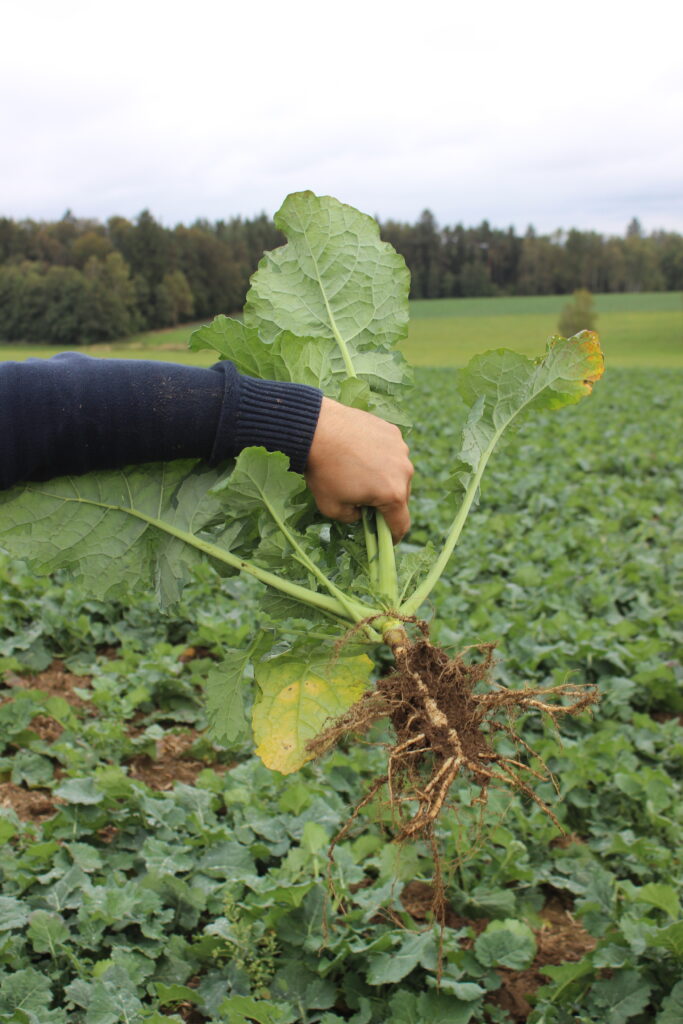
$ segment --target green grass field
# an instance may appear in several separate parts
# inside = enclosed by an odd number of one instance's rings
[[[544,296],[483,299],[422,300],[411,303],[411,322],[409,336],[401,349],[412,364],[426,366],[457,366],[466,363],[472,355],[489,348],[506,347],[531,355],[541,352],[546,337],[556,332],[561,309],[568,300],[566,296]],[[597,324],[608,365],[627,367],[683,367],[683,295],[679,292],[596,296]]]
[[[542,351],[546,337],[556,332],[559,314],[568,296],[419,300],[411,303],[411,321],[409,337],[400,347],[410,362],[419,366],[460,366],[476,353],[490,348],[509,347],[532,356]],[[608,294],[594,297],[598,314],[597,328],[610,366],[667,368],[683,366],[683,293]],[[84,347],[81,351],[105,357],[145,358],[163,359],[197,365],[208,365],[214,361],[211,353],[189,353],[186,342],[196,325],[185,325],[179,328],[145,333],[123,341]],[[56,347],[32,345],[0,345],[0,359],[22,359],[32,356],[47,357],[60,350]]]

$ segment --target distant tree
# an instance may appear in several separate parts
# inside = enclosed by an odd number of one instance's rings
[[[111,252],[103,261],[92,255],[86,264],[83,275],[87,289],[87,300],[79,339],[81,343],[113,340],[129,335],[139,328],[140,321],[137,309],[137,298],[135,286],[130,277],[129,268],[119,252]]]
[[[574,292],[571,300],[563,307],[558,324],[559,333],[565,337],[570,337],[582,330],[594,330],[597,316],[593,306],[593,295],[586,289],[579,289]]]
[[[88,307],[88,284],[83,273],[73,267],[54,266],[49,268],[43,279],[42,302],[41,314],[33,324],[30,340],[65,346],[82,344],[84,340],[84,329]]]
[[[642,238],[644,235],[640,221],[637,217],[633,217],[629,223],[626,230],[626,238]]]
[[[489,265],[479,260],[467,262],[463,267],[460,276],[460,295],[467,297],[482,297],[495,295],[496,290],[491,280]]]
[[[664,277],[657,261],[656,252],[650,240],[638,233],[629,231],[623,244],[625,284],[625,290],[629,292],[658,291],[664,288]]]
[[[517,294],[530,295],[556,294],[562,291],[561,279],[564,262],[564,252],[559,235],[539,236],[530,225],[523,239],[518,269],[518,276],[515,290]]]
[[[163,227],[146,209],[133,221],[114,215],[105,224],[67,212],[55,222],[0,218],[0,338],[8,340],[68,340],[69,344],[120,337],[139,329],[161,327],[194,318],[210,318],[219,313],[232,313],[243,306],[250,278],[264,250],[274,249],[286,241],[265,213],[251,219],[238,217],[213,223],[203,218],[188,226]],[[380,224],[381,236],[403,255],[411,273],[411,299],[464,296],[569,294],[578,289],[599,292],[676,291],[683,289],[683,236],[675,232],[645,232],[637,218],[633,218],[622,236],[604,236],[596,232],[573,229],[540,235],[530,226],[524,235],[492,227],[486,219],[476,226],[440,226],[427,208],[414,223],[387,221]]]
[[[105,259],[113,250],[112,242],[103,231],[90,230],[79,236],[73,243],[71,247],[71,262],[80,269],[83,269],[90,258],[95,257],[101,260]]]
[[[161,283],[157,288],[157,306],[161,313],[163,309],[163,326],[171,325],[176,326],[183,320],[189,319],[194,311],[194,302],[192,292],[186,277],[182,271],[176,270],[165,275]]]
[[[676,291],[683,290],[683,236],[673,232],[660,231],[652,233],[651,242],[656,261],[663,276],[665,289],[669,291]]]

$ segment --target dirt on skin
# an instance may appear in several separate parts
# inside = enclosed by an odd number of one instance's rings
[[[575,684],[511,690],[490,680],[494,645],[478,645],[453,658],[430,643],[426,623],[418,623],[423,635],[411,643],[402,628],[389,637],[397,670],[378,681],[375,690],[364,695],[353,707],[309,744],[309,751],[318,756],[331,748],[347,733],[363,733],[380,718],[389,717],[395,732],[395,743],[388,750],[387,774],[375,780],[333,842],[332,848],[347,835],[360,811],[386,786],[396,829],[395,842],[421,837],[433,842],[433,827],[448,799],[450,788],[459,776],[465,774],[480,788],[475,803],[485,806],[490,785],[502,785],[536,802],[562,832],[556,814],[535,794],[531,780],[554,781],[551,774],[529,745],[515,733],[515,719],[532,709],[547,715],[556,726],[562,715],[578,715],[597,701],[596,687]],[[497,752],[495,740],[500,736],[511,740],[524,760]]]

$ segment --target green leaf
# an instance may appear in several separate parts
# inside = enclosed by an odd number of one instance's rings
[[[241,452],[229,477],[213,488],[213,494],[220,499],[227,514],[232,518],[262,513],[265,507],[273,518],[285,523],[304,512],[306,502],[297,499],[308,493],[303,476],[289,471],[289,458],[280,452],[268,452],[264,447],[250,447]]]
[[[219,1007],[219,1013],[223,1015],[233,1024],[249,1024],[253,1022],[260,1024],[291,1024],[297,1019],[297,1015],[287,1004],[276,1004],[269,1001],[253,999],[249,997],[236,995],[225,999]]]
[[[23,928],[28,920],[29,914],[29,909],[22,901],[14,897],[4,896],[0,896],[0,932],[9,931]]]
[[[245,672],[251,660],[252,652],[251,647],[244,650],[229,650],[224,652],[223,660],[207,674],[205,686],[210,737],[216,742],[231,744],[243,731],[246,724],[244,709]]]
[[[94,983],[84,1019],[86,1024],[138,1024],[143,1010],[143,1005],[136,995],[127,986],[121,987],[114,982],[107,979],[106,981],[98,981]]]
[[[525,409],[554,409],[577,402],[591,392],[593,383],[603,374],[604,362],[597,335],[593,332],[584,331],[568,339],[554,336],[548,339],[545,356],[536,361],[505,349],[497,349],[473,358],[458,377],[458,389],[469,411],[462,432],[460,450],[452,455],[453,472],[452,484],[465,490],[461,505],[454,518],[440,554],[425,578],[399,609],[404,615],[413,615],[426,599],[445,570],[478,493],[481,478],[497,442],[516,416]]]
[[[46,1010],[51,1000],[52,995],[50,982],[44,974],[31,967],[28,967],[8,975],[3,976],[0,992],[0,1012],[9,1014],[22,1010],[28,1012],[40,1012]]]
[[[273,340],[284,330],[300,336],[333,339],[342,349],[352,345],[355,350],[390,347],[407,334],[409,276],[404,261],[389,244],[381,241],[378,226],[373,219],[330,197],[317,197],[311,191],[289,195],[275,218],[275,225],[288,237],[288,244],[264,256],[252,281],[244,312],[245,325],[257,328],[264,339]]]
[[[35,952],[40,953],[48,953],[52,957],[57,956],[57,950],[68,942],[70,935],[69,929],[61,915],[43,910],[36,910],[30,916],[27,934]]]
[[[405,977],[420,963],[426,970],[435,970],[437,960],[437,942],[432,930],[419,934],[408,934],[398,947],[389,952],[370,954],[368,958],[368,968],[366,977],[369,984],[374,985],[398,982]]]
[[[526,923],[513,919],[492,921],[477,939],[474,947],[477,958],[485,967],[502,966],[517,970],[521,970],[529,966],[533,960],[536,952],[536,942],[532,931]]]
[[[248,328],[242,322],[219,315],[212,323],[195,331],[190,340],[190,349],[197,350],[211,349],[234,364],[240,372],[261,379],[300,383],[319,388],[328,396],[351,406],[371,411],[401,425],[409,424],[409,418],[392,397],[412,384],[412,373],[402,354],[395,351],[356,352],[353,342],[349,344],[356,376],[351,378],[336,340],[320,337],[306,338],[284,331],[272,340],[264,341],[255,328]]]
[[[102,802],[105,798],[105,794],[98,789],[93,778],[74,778],[65,780],[61,785],[54,790],[55,794],[70,804],[94,805]]]
[[[87,843],[73,842],[65,845],[75,864],[83,871],[87,873],[96,871],[102,868],[103,864],[102,858],[97,849]]]
[[[330,840],[330,836],[323,826],[314,821],[307,821],[304,826],[301,841],[301,847],[309,853],[314,854],[320,853],[328,847]]]
[[[616,972],[612,978],[597,981],[592,988],[591,993],[597,1004],[603,1009],[605,1024],[623,1024],[631,1018],[643,1011],[649,1001],[651,986],[637,971],[631,970]]]
[[[196,990],[184,985],[176,984],[166,984],[162,982],[157,982],[154,986],[159,1002],[162,1006],[182,1001],[191,1003],[196,1006],[201,1000]]]
[[[17,834],[17,826],[3,816],[0,816],[0,846],[4,845],[11,838]]]
[[[662,1007],[655,1020],[654,1024],[679,1024],[683,1018],[683,981],[679,981],[665,998],[662,1004]]]
[[[470,412],[464,428],[461,451],[457,457],[476,470],[485,454],[515,417],[523,410],[555,409],[578,402],[581,398],[591,393],[593,383],[601,377],[605,363],[595,332],[584,331],[567,340],[556,335],[548,339],[545,355],[536,361],[506,349],[493,350],[473,358],[458,377],[458,389]]]
[[[680,902],[676,890],[671,886],[659,883],[650,883],[639,888],[633,887],[632,894],[634,898],[662,910],[673,918],[680,917]]]
[[[577,962],[571,962],[558,965],[539,966],[540,973],[548,976],[563,989],[574,981],[593,973],[593,964],[591,959],[587,958]]]
[[[652,929],[647,932],[648,945],[665,948],[679,960],[683,960],[683,922],[677,922],[666,927],[658,929]]]
[[[299,337],[286,330],[272,341],[263,341],[257,329],[247,327],[241,322],[219,314],[209,326],[202,327],[193,333],[190,340],[190,348],[194,350],[213,349],[224,359],[230,360],[241,373],[260,379],[299,383],[321,388],[329,394],[334,377],[345,378],[346,374],[342,358],[333,339]]]
[[[44,483],[29,484],[0,494],[0,545],[13,554],[26,560],[38,573],[50,573],[61,567],[71,572],[91,596],[114,598],[125,594],[142,581],[154,581],[159,598],[167,602],[175,601],[191,567],[202,559],[201,553],[165,528],[194,534],[216,516],[220,505],[207,493],[222,475],[219,470],[209,470],[194,461],[180,460],[172,463],[134,467],[118,471],[92,473],[77,478],[63,477]]]
[[[295,771],[312,757],[305,747],[321,730],[326,722],[344,713],[363,693],[373,667],[371,660],[365,655],[347,657],[334,655],[331,650],[327,657],[318,650],[302,646],[298,651],[281,655],[255,665],[255,677],[260,691],[254,704],[252,722],[258,754],[268,767],[286,774]]]
[[[461,1024],[469,1024],[479,1005],[477,1002],[468,1001],[464,1002],[449,994],[433,992],[423,992],[418,995],[408,991],[400,990],[391,996],[389,1003],[391,1015],[388,1019],[393,1024]]]
[[[53,765],[49,759],[37,753],[27,750],[21,750],[14,756],[11,779],[14,784],[21,785],[24,781],[29,788],[45,785],[50,782],[53,776]]]

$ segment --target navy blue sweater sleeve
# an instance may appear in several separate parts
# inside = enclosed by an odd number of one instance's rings
[[[302,385],[263,381],[241,375],[227,360],[207,369],[155,361],[104,359],[64,352],[52,358],[0,363],[0,490],[18,483],[151,461],[165,461],[180,458],[204,458],[216,465],[252,444],[287,453],[293,469],[303,471],[317,422],[322,395],[318,390]]]

